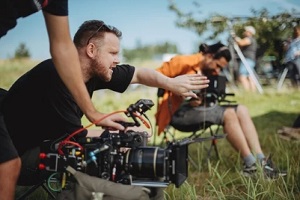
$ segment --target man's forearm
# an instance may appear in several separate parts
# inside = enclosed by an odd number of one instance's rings
[[[96,111],[92,103],[84,82],[81,70],[78,53],[76,48],[71,38],[69,29],[68,16],[58,16],[45,12],[43,12],[49,37],[50,47],[50,52],[53,59],[54,64],[59,75],[62,80],[71,93],[80,108],[90,121],[94,121],[97,120],[96,117],[90,117],[95,115]]]
[[[136,71],[132,81],[131,83],[138,83],[143,84],[148,86],[162,88],[170,91],[178,95],[185,97],[197,97],[193,90],[199,90],[208,87],[209,80],[204,76],[200,74],[191,74],[183,75],[172,78],[170,78],[153,69],[152,69],[141,68]]]
[[[170,83],[170,78],[160,73],[155,70],[146,68],[137,68],[136,78],[133,83],[138,83],[152,87],[156,87],[163,88],[169,90],[170,90],[170,86],[169,81]]]

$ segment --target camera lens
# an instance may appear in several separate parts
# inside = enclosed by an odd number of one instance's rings
[[[126,155],[125,160],[125,165],[127,166],[129,173],[133,175],[133,176],[147,178],[156,178],[163,177],[165,174],[166,167],[165,166],[165,150],[157,147],[141,147],[137,148],[134,148],[129,150]]]

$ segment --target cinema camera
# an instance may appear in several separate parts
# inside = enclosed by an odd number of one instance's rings
[[[77,170],[90,175],[115,182],[124,184],[151,187],[166,187],[170,184],[175,184],[177,188],[185,181],[188,175],[188,145],[191,141],[187,139],[169,143],[165,149],[154,146],[146,146],[148,135],[146,132],[125,131],[118,134],[107,132],[106,136],[91,138],[82,138],[75,141],[83,148],[81,149],[76,145],[66,145],[62,148],[63,154],[55,153],[47,153],[42,162],[47,171],[66,173],[66,168],[70,166]],[[133,126],[139,126],[138,116],[146,116],[144,113],[154,105],[151,100],[141,99],[134,104],[130,105],[125,113],[127,116],[132,118],[134,122],[123,123],[123,125],[128,127]],[[124,148],[130,148],[125,153],[123,150]]]

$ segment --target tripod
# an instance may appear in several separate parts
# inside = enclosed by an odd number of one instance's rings
[[[229,28],[230,34],[229,41],[228,39],[229,45],[229,49],[231,53],[233,62],[237,62],[236,61],[238,57],[244,65],[246,69],[249,74],[250,78],[253,80],[258,91],[262,94],[263,92],[262,86],[260,84],[257,77],[258,77],[254,70],[250,67],[240,48],[239,47],[232,36],[234,34],[232,21],[228,20],[227,19],[227,24]]]

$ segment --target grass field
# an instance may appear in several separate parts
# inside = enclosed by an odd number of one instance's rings
[[[289,200],[296,200],[300,199],[300,163],[299,159],[300,147],[300,142],[293,142],[280,139],[277,135],[277,129],[283,126],[291,126],[296,118],[300,113],[300,95],[298,90],[288,88],[288,83],[281,91],[277,91],[274,85],[264,87],[264,94],[251,94],[239,91],[229,91],[235,93],[234,97],[229,98],[235,100],[239,103],[247,106],[258,131],[261,145],[266,155],[273,154],[272,159],[277,167],[288,170],[288,177],[273,180],[265,179],[262,175],[255,178],[246,178],[238,174],[242,168],[242,162],[238,154],[225,139],[220,139],[218,145],[220,156],[220,160],[213,155],[209,162],[206,162],[206,152],[205,147],[210,144],[207,142],[192,144],[189,147],[189,153],[192,159],[196,162],[197,166],[189,165],[189,174],[188,178],[180,188],[176,188],[172,183],[165,191],[165,199],[169,200],[173,199],[186,200],[228,199],[233,200],[270,200],[280,200],[284,199]],[[119,110],[124,110],[131,104],[142,98],[151,99],[156,105],[156,89],[142,86],[131,87],[123,94],[119,94],[108,91],[104,91],[96,92],[93,97],[93,101],[98,109],[104,112],[108,113]],[[8,89],[12,82],[21,74],[32,67],[35,61],[0,61],[0,86],[4,88]],[[151,110],[146,113],[154,127],[154,115],[156,110],[155,106]],[[28,199],[41,199],[46,198],[41,192],[36,192]],[[186,136],[186,133],[176,132],[176,137],[181,138]],[[157,63],[144,63],[139,66],[157,66]],[[83,124],[88,126],[89,122],[83,117]],[[162,136],[156,138],[156,143],[160,142]]]

